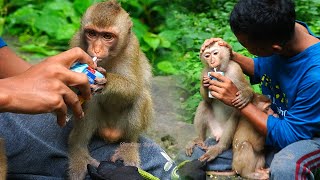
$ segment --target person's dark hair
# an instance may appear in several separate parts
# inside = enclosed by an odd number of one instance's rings
[[[243,34],[247,35],[250,41],[262,42],[265,41],[275,43],[285,43],[291,39],[293,35],[294,31],[295,19],[296,18],[294,2],[290,0],[240,0],[235,6],[230,16],[230,24],[232,31],[236,34]]]

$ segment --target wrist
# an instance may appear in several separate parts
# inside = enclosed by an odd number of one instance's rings
[[[9,108],[8,109],[11,100],[10,100],[11,98],[10,93],[7,88],[2,85],[6,83],[5,82],[1,82],[4,80],[0,80],[0,84],[3,84],[1,85],[0,86],[0,112],[3,112],[8,110]]]

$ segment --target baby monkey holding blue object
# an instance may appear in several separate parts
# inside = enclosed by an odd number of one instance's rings
[[[224,42],[222,40],[213,43],[200,53],[200,59],[204,66],[202,73],[202,78],[201,82],[200,93],[203,99],[199,104],[196,113],[194,121],[198,137],[189,143],[186,148],[186,155],[191,156],[193,152],[193,149],[196,145],[205,150],[207,152],[198,159],[201,161],[210,161],[214,159],[225,150],[229,149],[231,144],[236,127],[238,123],[239,115],[236,108],[243,108],[246,104],[252,100],[253,92],[249,83],[246,79],[239,65],[230,59],[232,54],[228,48],[219,44]],[[210,84],[214,84],[219,87],[221,82],[231,81],[236,85],[239,90],[235,99],[230,99],[234,107],[229,106],[214,98],[217,94],[214,89],[210,89],[208,88]],[[217,141],[217,144],[207,147],[204,142],[207,136],[207,129],[209,129],[213,138]]]

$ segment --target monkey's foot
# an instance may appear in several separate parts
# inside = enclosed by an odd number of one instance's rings
[[[269,174],[265,172],[256,172],[258,171],[254,172],[245,176],[245,177],[249,179],[260,180],[268,180],[269,178]]]
[[[111,157],[111,161],[114,162],[115,162],[118,160],[123,160],[124,165],[127,166],[134,166],[139,168],[140,166],[140,158],[138,150],[139,145],[137,144],[139,143],[121,143],[119,148],[115,151],[115,154]]]
[[[69,169],[68,173],[69,177],[70,180],[75,180],[84,179],[86,175],[87,171],[87,165],[90,164],[95,167],[98,167],[100,163],[96,160],[92,158],[84,160],[86,158],[82,159],[82,158],[76,161],[72,161],[72,159],[69,164]]]
[[[255,172],[252,173],[246,176],[247,178],[252,179],[261,180],[265,180],[269,179],[269,177],[270,169],[268,168],[262,168],[260,169],[256,169]]]
[[[196,141],[190,141],[186,146],[186,150],[185,151],[186,155],[190,157],[191,156],[193,152],[193,148],[194,148],[196,143],[194,142]]]
[[[209,146],[207,152],[198,159],[203,162],[204,161],[210,161],[216,158],[222,151],[222,149],[216,145],[212,146]]]
[[[185,152],[187,156],[191,156],[193,152],[193,148],[196,146],[197,146],[202,149],[205,150],[209,149],[208,148],[204,142],[204,141],[197,138],[194,140],[189,142],[186,147],[186,151]]]

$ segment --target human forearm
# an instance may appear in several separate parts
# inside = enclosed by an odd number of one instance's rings
[[[6,80],[0,79],[0,84],[2,84],[2,86],[0,86],[0,112],[3,112],[8,111],[9,108],[8,108],[10,100],[10,93],[8,93],[8,89],[6,87],[5,88],[3,84],[7,83],[4,81]]]
[[[252,58],[249,58],[245,56],[240,54],[233,51],[232,60],[238,63],[241,67],[241,68],[245,74],[249,76],[253,76],[254,74],[254,63]]]
[[[14,76],[21,73],[25,71],[32,66],[30,64],[19,57],[8,47],[6,46],[1,48],[0,49],[0,79],[8,77]]]
[[[263,112],[260,110],[255,106],[251,103],[249,103],[249,104],[240,110],[241,114],[241,115],[245,116],[250,123],[256,128],[256,130],[264,136],[268,135],[267,134],[267,123],[268,115]]]

